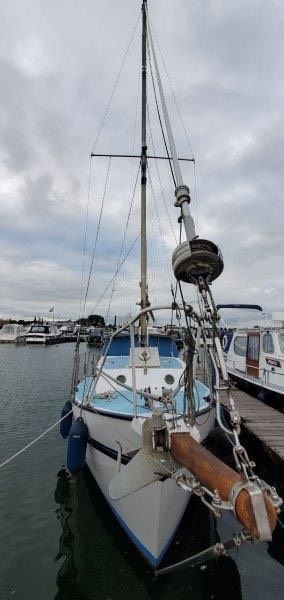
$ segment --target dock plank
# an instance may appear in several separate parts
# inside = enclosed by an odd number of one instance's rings
[[[278,460],[284,461],[284,414],[271,407],[264,404],[256,398],[237,388],[233,387],[231,390],[232,396],[236,404],[236,408],[239,412],[242,420],[242,426],[255,436],[271,451],[275,454]],[[220,390],[220,401],[228,410],[230,407],[227,398],[226,391]]]

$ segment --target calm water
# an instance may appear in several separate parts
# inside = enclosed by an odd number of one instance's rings
[[[0,600],[153,600],[208,599],[282,600],[284,596],[284,529],[278,526],[272,544],[243,547],[238,554],[235,550],[230,557],[207,563],[207,567],[197,567],[158,580],[154,579],[151,570],[140,556],[119,527],[87,472],[73,482],[65,468],[66,443],[55,429],[34,446],[0,471]],[[0,463],[56,421],[69,392],[74,348],[73,344],[46,347],[16,347],[12,345],[0,345],[1,399],[0,444]],[[232,531],[232,519],[227,517],[218,523],[218,531],[212,519],[198,501],[192,501],[173,544],[165,560],[166,565],[207,547],[220,538],[227,539]]]

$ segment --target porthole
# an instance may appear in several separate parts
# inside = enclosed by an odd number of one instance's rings
[[[175,381],[174,377],[172,376],[174,375],[168,374],[167,374],[164,379],[165,379],[165,382],[170,385],[174,383]]]
[[[117,379],[119,382],[124,383],[126,382],[126,379],[125,375],[122,374],[118,376]]]

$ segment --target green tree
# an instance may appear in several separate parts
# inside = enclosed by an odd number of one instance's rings
[[[103,316],[99,315],[94,315],[92,314],[88,316],[87,320],[89,325],[96,327],[104,327],[105,325],[105,321]]]

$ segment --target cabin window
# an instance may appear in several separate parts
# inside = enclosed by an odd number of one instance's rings
[[[237,336],[234,341],[234,351],[236,355],[245,357],[246,356],[246,352],[247,338],[244,336]]]
[[[266,353],[272,353],[274,352],[273,339],[271,334],[269,333],[265,333],[263,336],[263,351]]]
[[[278,336],[279,341],[280,349],[281,354],[284,354],[284,333],[279,333]]]
[[[250,360],[256,360],[256,362],[259,358],[259,353],[260,339],[258,335],[248,335],[248,337],[247,358]]]
[[[173,376],[171,374],[167,374],[164,379],[165,379],[165,382],[169,385],[173,384],[175,380]]]
[[[2,328],[4,329],[2,331],[7,334],[12,334],[14,333],[14,329],[13,325],[8,325]]]
[[[32,326],[30,333],[48,333],[50,332],[49,327],[43,326]]]

